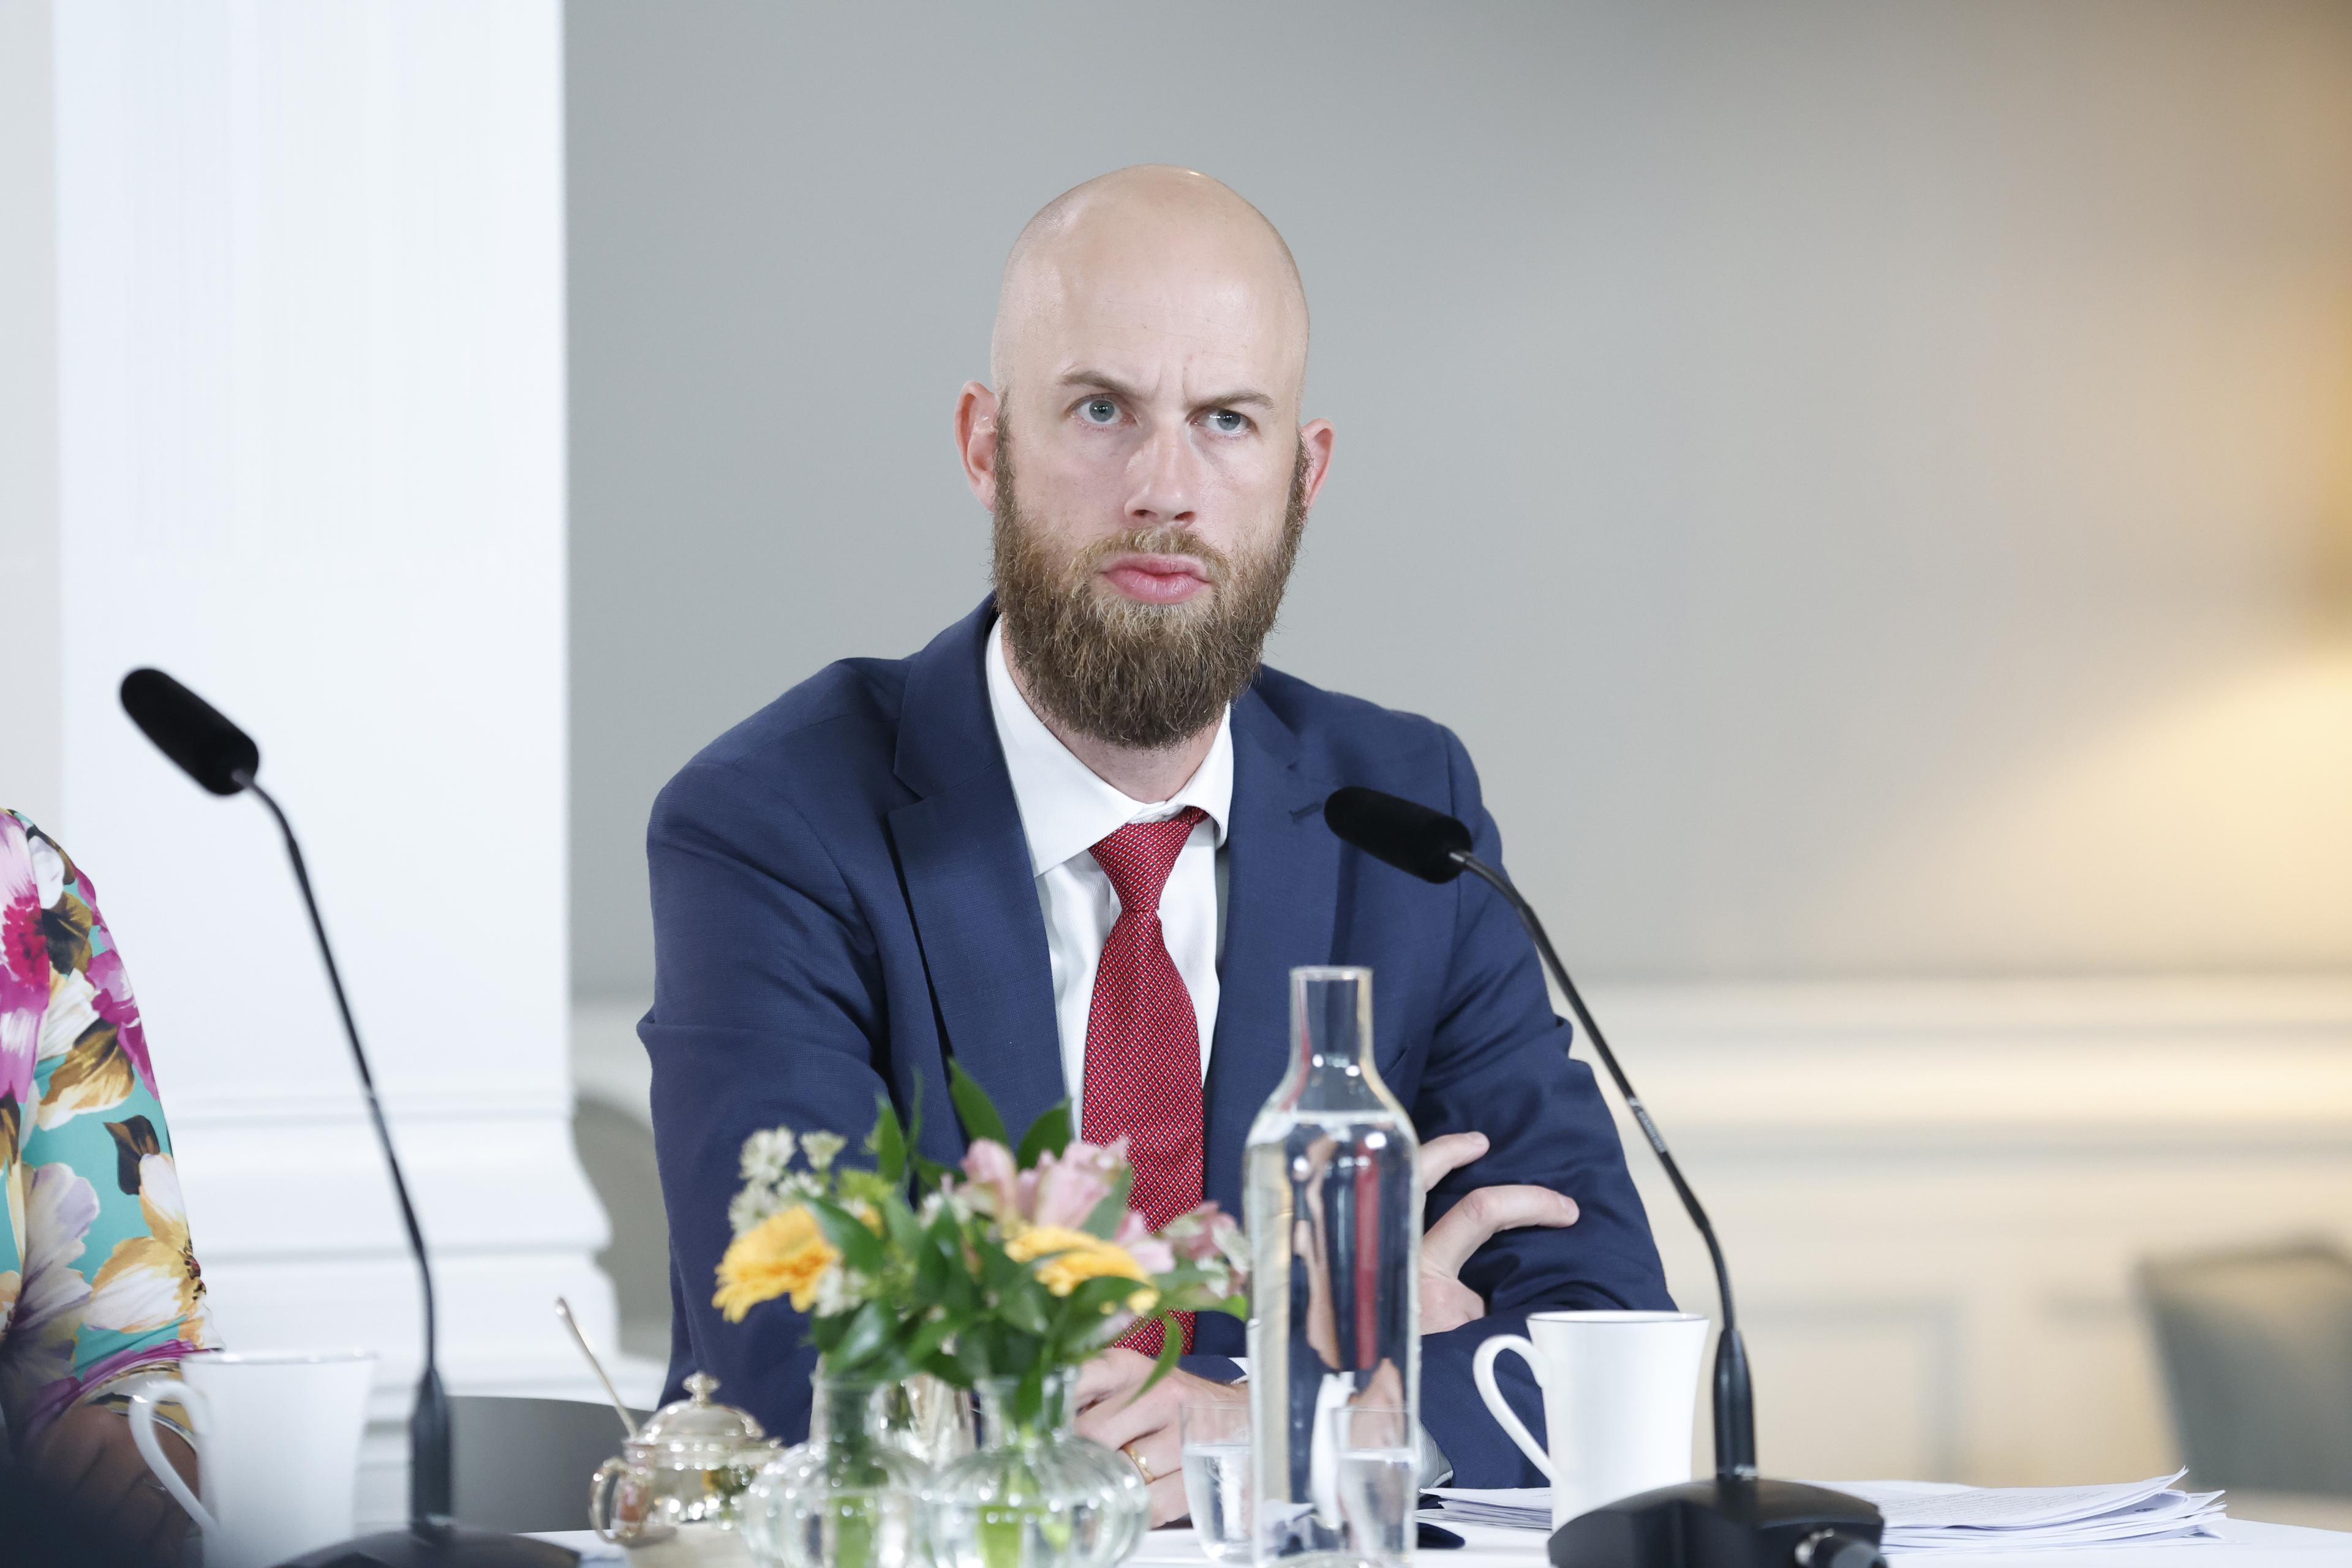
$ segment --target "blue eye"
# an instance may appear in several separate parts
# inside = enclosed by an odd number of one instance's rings
[[[1111,423],[1117,419],[1118,412],[1117,405],[1110,399],[1104,397],[1096,397],[1088,400],[1081,405],[1080,414],[1087,422],[1101,425]]]
[[[1211,426],[1221,434],[1234,434],[1247,428],[1249,423],[1245,417],[1230,409],[1221,409],[1213,412],[1208,417]]]

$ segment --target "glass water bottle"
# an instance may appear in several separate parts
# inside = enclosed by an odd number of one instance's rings
[[[1417,1140],[1409,1117],[1382,1081],[1374,1064],[1370,969],[1318,966],[1292,971],[1291,1065],[1251,1129],[1244,1163],[1245,1212],[1253,1258],[1248,1346],[1253,1423],[1252,1472],[1257,1563],[1323,1556],[1351,1563],[1378,1553],[1352,1539],[1348,1519],[1391,1513],[1394,1491],[1403,1488],[1407,1520],[1418,1475],[1418,1257],[1422,1227]],[[1403,1412],[1391,1441],[1363,1449],[1345,1434],[1382,1425],[1333,1417],[1332,1411],[1365,1407]]]

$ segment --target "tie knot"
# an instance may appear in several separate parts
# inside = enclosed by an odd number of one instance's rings
[[[1206,816],[1199,807],[1187,807],[1174,817],[1163,821],[1129,823],[1092,846],[1091,853],[1104,870],[1120,901],[1122,912],[1155,913],[1164,885],[1192,829]]]

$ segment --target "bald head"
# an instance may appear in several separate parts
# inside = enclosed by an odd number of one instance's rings
[[[1173,335],[1173,348],[1229,357],[1246,351],[1281,386],[1293,411],[1303,390],[1308,336],[1307,306],[1297,265],[1283,237],[1255,207],[1223,184],[1196,172],[1168,165],[1136,165],[1096,177],[1057,196],[1024,226],[1006,263],[992,342],[991,373],[1000,396],[1011,384],[1059,374],[1122,316],[1131,328],[1127,336],[1155,331]]]

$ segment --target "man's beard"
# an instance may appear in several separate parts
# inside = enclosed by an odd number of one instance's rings
[[[1299,445],[1280,537],[1265,550],[1231,558],[1180,526],[1137,530],[1093,542],[1070,559],[1057,554],[1015,500],[1009,433],[1000,430],[995,474],[993,571],[997,604],[1027,695],[1063,727],[1108,744],[1141,750],[1165,750],[1209,727],[1254,679],[1297,556],[1306,521],[1307,451]],[[1097,571],[1111,559],[1128,553],[1184,555],[1205,564],[1209,586],[1181,604],[1156,605],[1132,600],[1097,584]]]

